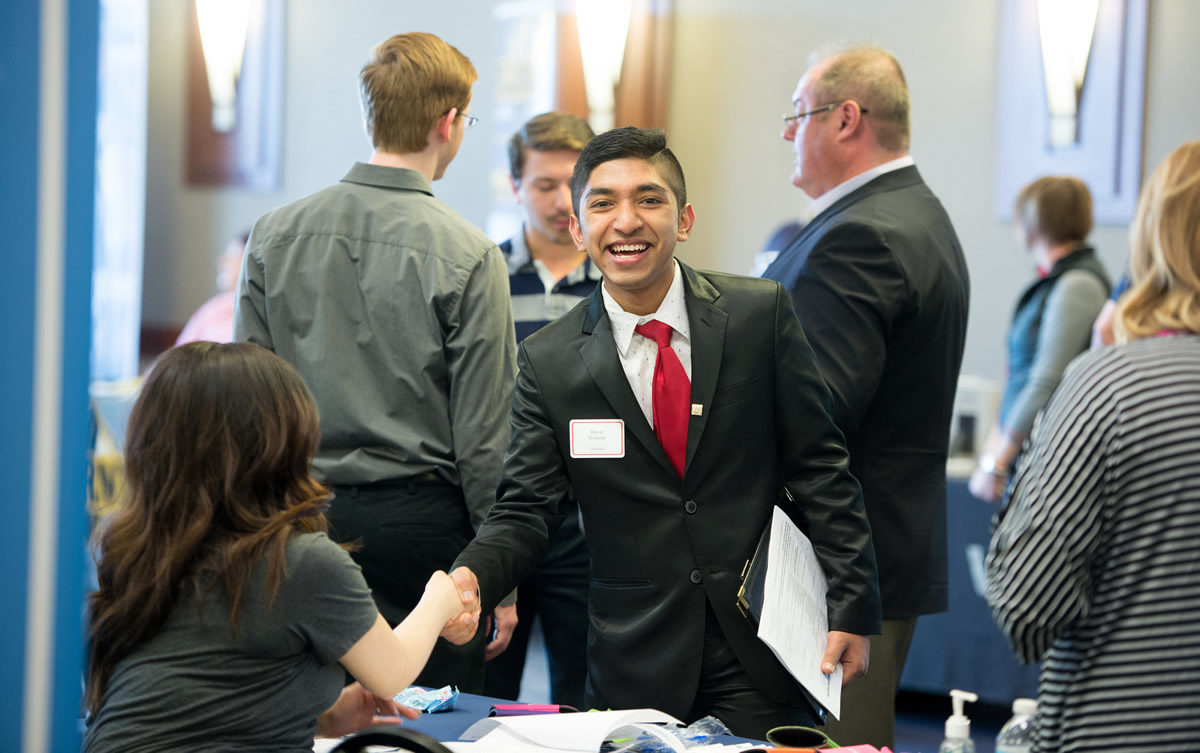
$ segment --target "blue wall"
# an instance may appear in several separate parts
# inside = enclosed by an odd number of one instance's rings
[[[84,587],[84,546],[89,522],[84,505],[87,464],[88,422],[87,395],[95,169],[98,5],[97,1],[56,0],[67,18],[62,59],[51,62],[53,73],[66,72],[65,137],[61,155],[65,168],[65,192],[60,219],[54,221],[63,237],[63,287],[61,299],[51,302],[62,314],[62,331],[50,333],[49,344],[61,348],[62,374],[38,374],[35,362],[39,207],[39,151],[45,131],[39,120],[41,100],[41,36],[47,2],[24,0],[6,4],[0,15],[0,207],[0,225],[4,233],[0,246],[0,322],[4,322],[4,356],[0,360],[0,471],[4,492],[4,525],[0,527],[0,659],[0,750],[19,751],[25,738],[47,740],[28,752],[77,751],[82,649],[82,610]],[[34,384],[49,388],[61,405],[55,547],[53,662],[36,670],[51,679],[50,717],[33,730],[25,730],[28,695],[25,683],[31,542]]]
[[[4,524],[0,529],[0,606],[0,672],[0,740],[8,750],[15,750],[18,739],[7,739],[12,732],[22,730],[26,602],[29,558],[31,438],[34,370],[34,323],[36,276],[36,188],[38,145],[39,6],[33,2],[11,3],[0,18],[0,115],[0,210],[3,214],[4,239],[0,265],[0,322],[6,322],[5,355],[0,361],[0,476],[6,489]]]

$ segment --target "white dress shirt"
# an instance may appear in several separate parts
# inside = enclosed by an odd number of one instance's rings
[[[671,347],[679,358],[690,382],[692,373],[689,318],[686,307],[683,282],[679,264],[675,260],[673,281],[657,311],[650,315],[639,316],[625,311],[611,296],[601,282],[603,302],[609,318],[617,352],[631,388],[648,423],[653,427],[653,409],[652,396],[654,370],[659,348],[654,341],[634,332],[636,327],[648,321],[658,320],[672,327]]]
[[[814,218],[840,199],[880,176],[887,173],[915,164],[914,160],[910,155],[883,163],[855,176],[831,189],[812,201],[811,211]]]

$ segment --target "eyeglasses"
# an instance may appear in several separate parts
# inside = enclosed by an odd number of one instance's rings
[[[475,126],[479,122],[480,118],[476,116],[459,111],[455,117],[461,117],[465,118],[465,128],[469,129]],[[449,113],[448,109],[442,116]]]
[[[785,126],[785,130],[791,130],[797,128],[801,120],[809,116],[833,110],[848,101],[853,101],[848,99],[824,105],[806,112],[794,114],[786,114],[782,116]],[[861,114],[868,114],[868,110],[860,106],[859,110]]]

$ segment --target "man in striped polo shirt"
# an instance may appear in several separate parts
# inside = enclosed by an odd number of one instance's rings
[[[602,277],[585,252],[577,248],[568,229],[572,210],[570,180],[578,155],[594,134],[585,120],[567,113],[551,112],[536,116],[524,124],[509,142],[510,181],[523,218],[523,230],[499,246],[507,261],[517,342],[567,312],[592,292]],[[485,695],[517,699],[530,632],[535,616],[541,618],[550,671],[551,701],[580,708],[583,704],[586,673],[587,610],[589,557],[577,514],[569,515],[551,541],[547,555],[534,575],[519,587],[518,608],[519,622],[508,649],[495,657],[489,652],[485,678]]]

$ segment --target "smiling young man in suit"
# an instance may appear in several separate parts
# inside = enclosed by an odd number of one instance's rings
[[[472,544],[457,558],[454,575],[468,596],[476,592],[486,610],[534,568],[565,513],[569,487],[578,497],[592,559],[588,648],[588,703],[595,708],[655,707],[689,721],[713,713],[738,734],[761,738],[773,725],[814,723],[811,709],[795,682],[735,607],[739,576],[785,487],[797,501],[787,510],[806,527],[828,577],[829,646],[821,662],[827,674],[840,661],[846,683],[866,670],[869,638],[880,626],[876,565],[859,486],[850,474],[842,436],[830,417],[831,399],[786,293],[776,282],[694,270],[674,260],[675,245],[687,239],[695,222],[680,166],[661,132],[622,127],[594,138],[579,156],[572,179],[574,241],[603,273],[603,283],[587,300],[522,343],[511,421],[513,429],[497,503]]]
[[[871,643],[871,673],[844,694],[842,716],[829,732],[837,741],[894,747],[894,700],[918,615],[947,609],[946,462],[953,402],[966,336],[969,279],[963,252],[946,210],[924,182],[909,153],[909,95],[902,70],[890,52],[861,46],[818,58],[800,80],[792,97],[796,114],[788,117],[783,136],[794,144],[794,184],[812,198],[813,219],[763,274],[787,288],[833,396],[833,416],[846,438],[853,473],[862,485],[878,558],[884,623],[882,635]]]

